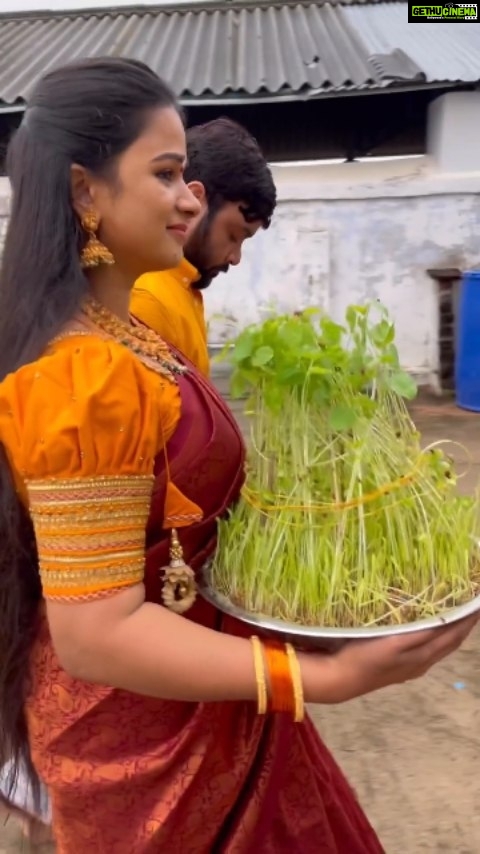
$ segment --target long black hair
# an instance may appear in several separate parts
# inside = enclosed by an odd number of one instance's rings
[[[20,127],[9,145],[6,170],[12,186],[12,203],[0,274],[0,382],[13,371],[39,357],[47,345],[79,308],[88,285],[79,263],[79,253],[86,240],[71,203],[71,165],[78,164],[97,174],[108,175],[115,170],[116,160],[139,136],[147,123],[149,112],[158,107],[178,107],[172,91],[147,66],[133,60],[104,58],[79,62],[49,73],[35,87]],[[34,532],[28,514],[19,501],[5,451],[0,444],[0,766],[13,759],[12,788],[15,783],[15,771],[21,761],[27,766],[35,792],[38,788],[29,755],[24,708],[28,682],[28,660],[37,625],[38,606],[41,594]]]

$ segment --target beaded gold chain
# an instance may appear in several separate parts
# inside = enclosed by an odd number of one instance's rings
[[[101,330],[141,358],[150,360],[158,365],[161,372],[173,379],[175,374],[184,374],[187,369],[176,358],[171,352],[166,343],[152,330],[139,324],[129,324],[122,321],[96,300],[89,296],[82,306],[82,312]]]

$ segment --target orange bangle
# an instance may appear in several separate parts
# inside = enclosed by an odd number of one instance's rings
[[[289,658],[286,646],[270,641],[265,641],[264,646],[266,663],[269,676],[270,688],[270,704],[269,711],[276,713],[290,713],[295,716],[296,710],[296,700]]]
[[[293,687],[295,705],[294,720],[297,723],[303,721],[305,715],[303,686],[301,669],[296,652],[291,644],[287,642],[286,647],[286,651],[289,662],[290,669]]]

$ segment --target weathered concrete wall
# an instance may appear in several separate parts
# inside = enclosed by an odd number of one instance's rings
[[[205,295],[210,325],[210,339],[213,346],[220,344],[235,330],[257,320],[271,307],[283,312],[293,311],[312,305],[322,305],[339,320],[349,303],[379,298],[389,309],[396,323],[399,349],[405,366],[429,383],[435,384],[438,367],[438,297],[435,284],[426,273],[428,268],[450,266],[465,269],[480,264],[480,172],[460,175],[440,173],[429,159],[425,158],[349,164],[276,167],[274,171],[279,195],[279,206],[270,230],[256,236],[245,248],[243,264],[217,280]]]
[[[274,167],[279,199],[278,209],[270,231],[256,236],[246,248],[242,265],[217,281],[206,294],[212,346],[218,345],[237,329],[260,318],[265,310],[294,311],[310,305],[323,306],[340,320],[347,304],[378,298],[388,306],[397,325],[397,338],[402,360],[406,367],[430,384],[438,386],[439,352],[439,306],[437,286],[426,273],[428,268],[453,267],[463,270],[480,265],[480,166],[478,158],[478,138],[480,130],[480,93],[450,92],[430,104],[428,120],[428,155],[424,157],[337,165],[293,164]]]

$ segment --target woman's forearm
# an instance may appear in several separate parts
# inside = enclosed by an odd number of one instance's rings
[[[146,603],[115,628],[102,647],[102,660],[93,666],[89,675],[96,681],[139,693],[166,699],[194,701],[242,700],[256,700],[257,690],[251,643],[247,640],[229,635],[224,635],[183,618],[155,604]]]
[[[156,604],[143,602],[143,588],[138,587],[96,602],[66,604],[51,602],[47,603],[47,613],[54,646],[63,667],[72,677],[162,699],[197,701],[256,700],[258,691],[252,645],[248,639],[220,633],[185,619]],[[320,684],[328,695],[330,678],[328,656],[299,655],[306,701],[318,701]],[[269,688],[267,671],[264,677]]]
[[[93,602],[71,603],[47,602],[47,614],[53,643],[62,666],[72,677],[157,698],[196,701],[235,700],[255,700],[257,696],[256,678],[251,644],[247,639],[222,634],[192,622],[158,605],[143,602],[143,588],[139,586],[113,596]]]

